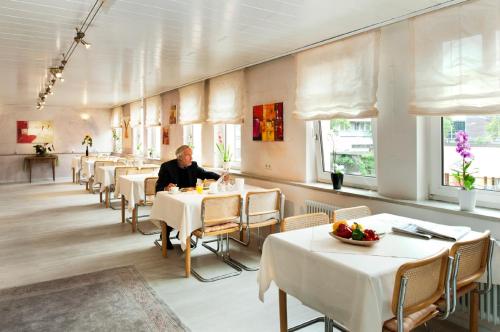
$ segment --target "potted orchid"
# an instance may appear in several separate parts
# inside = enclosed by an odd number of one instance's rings
[[[229,170],[231,165],[232,155],[229,146],[225,145],[222,140],[222,136],[220,134],[218,137],[218,141],[216,144],[216,146],[218,150],[220,158],[223,163],[223,169],[225,170]]]
[[[469,135],[464,131],[458,131],[455,136],[456,148],[456,152],[460,155],[461,159],[458,163],[458,167],[454,171],[453,176],[459,185],[460,189],[458,194],[460,209],[466,211],[471,211],[474,209],[476,202],[476,192],[474,188],[475,177],[472,174],[470,169],[473,158],[469,141]]]
[[[333,186],[333,189],[337,190],[341,189],[341,188],[343,184],[343,180],[344,174],[343,175],[344,167],[343,165],[338,165],[336,159],[337,155],[334,150],[333,155],[333,163],[332,167],[331,178]]]

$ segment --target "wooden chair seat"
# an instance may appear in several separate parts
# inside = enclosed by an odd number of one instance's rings
[[[405,317],[403,321],[404,332],[410,331],[422,324],[437,316],[439,312],[436,305],[432,304],[424,308]],[[397,331],[397,320],[398,319],[394,318],[389,320],[384,323],[384,331],[388,331],[395,332]]]
[[[247,226],[247,224],[244,224],[242,225],[243,229],[244,229],[251,228],[249,229],[263,227],[268,226],[275,225],[279,223],[279,220],[275,218],[274,218],[263,221],[254,222],[250,221]]]

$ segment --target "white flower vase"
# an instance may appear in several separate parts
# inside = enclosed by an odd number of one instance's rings
[[[476,203],[476,191],[475,189],[469,190],[461,189],[458,191],[458,195],[460,210],[465,211],[473,211],[475,207]]]
[[[231,162],[229,161],[225,162],[224,161],[222,166],[223,170],[228,171],[230,170],[231,166]]]

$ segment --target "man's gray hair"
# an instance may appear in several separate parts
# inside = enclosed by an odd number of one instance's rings
[[[190,149],[190,146],[186,145],[182,145],[176,149],[175,154],[177,159],[179,159],[181,158],[183,154],[186,149]]]

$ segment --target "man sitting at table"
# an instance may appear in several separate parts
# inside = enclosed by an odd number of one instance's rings
[[[172,187],[187,188],[196,186],[197,179],[211,179],[218,180],[220,176],[216,173],[207,171],[197,165],[196,161],[192,161],[192,149],[187,145],[182,145],[175,151],[176,159],[168,161],[162,164],[159,172],[156,187],[156,192],[161,191],[169,191]],[[172,250],[173,246],[168,236],[173,228],[167,225],[167,248]]]

